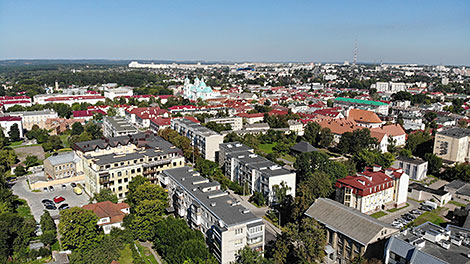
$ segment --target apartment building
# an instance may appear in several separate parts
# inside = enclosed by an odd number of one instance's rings
[[[128,135],[137,133],[138,131],[136,127],[129,123],[129,121],[121,117],[114,116],[110,116],[108,117],[103,117],[103,135],[106,137],[111,137]]]
[[[79,175],[77,174],[83,172],[83,168],[81,165],[80,158],[72,151],[66,152],[51,156],[44,160],[44,172],[45,176],[49,179],[58,179],[72,177]]]
[[[360,256],[367,258],[373,258],[382,259],[386,239],[399,231],[393,228],[389,225],[359,211],[327,198],[319,198],[313,203],[305,213],[305,215],[314,219],[324,226],[326,233],[326,242],[324,263],[351,263],[356,260]]]
[[[398,156],[400,157],[397,157],[393,165],[391,166],[394,168],[399,168],[403,169],[405,173],[409,175],[410,179],[416,180],[419,181],[423,180],[426,176],[427,174],[428,162],[421,159],[407,158],[409,157],[402,156]]]
[[[336,189],[335,200],[345,205],[356,209],[363,213],[371,213],[378,210],[382,210],[387,208],[398,207],[406,205],[409,180],[409,176],[400,169],[389,168],[383,170],[379,165],[372,168],[368,167],[362,172],[352,176],[348,176],[342,179],[338,179],[335,184]]]
[[[214,122],[218,124],[228,124],[230,125],[232,130],[241,130],[243,127],[243,118],[239,117],[224,117],[220,118],[209,118],[205,120],[206,123],[210,122]]]
[[[47,110],[30,111],[10,112],[9,114],[12,116],[18,116],[22,118],[22,120],[23,128],[27,130],[31,130],[34,125],[36,125],[43,130],[46,126],[46,120],[50,118],[58,118],[58,114],[55,111],[47,109]]]
[[[105,140],[95,140],[76,143],[74,148],[82,160],[85,176],[85,191],[90,194],[98,193],[105,188],[112,190],[118,196],[119,200],[123,200],[128,190],[128,184],[136,175],[142,175],[148,178],[151,182],[158,183],[158,175],[165,170],[184,166],[184,158],[180,150],[175,147],[170,143],[151,133],[140,133],[138,134],[109,138]]]
[[[235,262],[237,253],[246,246],[258,251],[264,251],[265,231],[265,227],[263,221],[254,215],[226,192],[222,191],[219,182],[211,182],[206,178],[202,177],[190,167],[183,167],[164,171],[161,176],[160,182],[168,191],[170,199],[170,204],[178,215],[186,219],[191,228],[201,231],[206,238],[206,241],[211,251],[219,262],[223,264]]]
[[[232,143],[225,143],[220,145],[221,152],[220,159],[223,163],[222,167],[226,176],[233,181],[238,183],[243,186],[247,186],[251,193],[260,192],[266,196],[269,203],[276,203],[274,186],[276,185],[280,186],[282,182],[291,189],[286,194],[295,197],[296,185],[296,173],[288,170],[265,158],[254,153],[253,150],[237,142]]]
[[[455,127],[449,129],[438,132],[435,137],[434,142],[434,146],[433,153],[439,157],[447,161],[454,162],[466,162],[470,161],[470,129],[464,128]]]
[[[206,160],[216,161],[219,150],[219,146],[223,141],[224,136],[217,133],[197,123],[185,118],[181,118],[179,119],[171,119],[171,125],[172,129],[176,131],[181,135],[185,136],[190,139],[191,145],[198,148],[203,158],[208,159]]]

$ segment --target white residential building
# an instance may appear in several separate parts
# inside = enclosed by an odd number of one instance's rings
[[[210,250],[221,264],[235,263],[238,251],[247,246],[259,252],[264,251],[265,231],[265,226],[262,220],[254,215],[226,192],[222,191],[219,183],[209,181],[209,179],[202,177],[190,167],[183,167],[164,171],[161,176],[160,182],[168,191],[170,199],[170,204],[174,209],[176,214],[187,220],[190,227],[201,231],[204,235]]]
[[[241,130],[243,127],[243,119],[240,117],[222,117],[220,118],[209,118],[205,120],[206,123],[210,122],[214,122],[220,124],[230,124],[232,130],[236,131],[237,130]]]
[[[130,206],[126,203],[121,203],[115,204],[109,201],[99,202],[100,203],[88,204],[83,206],[84,209],[93,211],[97,215],[99,219],[97,224],[102,227],[105,234],[109,234],[113,228],[124,229],[123,224],[124,217],[130,213]]]
[[[34,125],[36,125],[43,130],[46,126],[46,120],[50,118],[58,118],[58,114],[55,111],[46,109],[48,110],[31,111],[13,112],[8,113],[12,116],[18,116],[22,118],[22,122],[23,128],[27,130],[31,130]]]
[[[172,129],[176,131],[181,135],[185,136],[190,139],[191,145],[198,148],[203,158],[208,160],[215,161],[219,150],[219,146],[223,141],[224,136],[217,133],[201,125],[200,124],[184,118],[178,119],[171,119],[171,125]]]
[[[137,133],[138,131],[136,127],[135,127],[131,124],[126,119],[122,117],[112,116],[106,116],[108,117],[103,117],[103,135],[106,137],[111,137],[128,135]]]
[[[23,133],[22,118],[18,116],[1,116],[0,119],[0,126],[3,131],[3,133],[5,137],[9,137],[9,132],[11,131],[11,127],[15,124],[18,126],[19,134],[20,138],[23,138]]]

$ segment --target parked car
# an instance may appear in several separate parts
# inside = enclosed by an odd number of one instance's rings
[[[58,207],[59,210],[64,210],[70,208],[68,204],[66,203],[63,204]]]
[[[74,193],[78,195],[81,195],[82,193],[82,189],[81,188],[77,186],[78,187],[73,188]]]
[[[53,186],[49,186],[49,191],[54,191],[55,190]]]
[[[48,199],[43,199],[41,202],[44,204],[50,203],[53,204],[54,202],[52,200]]]
[[[70,182],[70,186],[73,188],[75,188],[77,186],[76,183],[72,182],[71,184]]]
[[[46,187],[44,187],[43,190],[44,192],[48,192],[48,188]]]
[[[62,189],[67,189],[67,187],[64,183],[62,186]]]
[[[45,207],[46,209],[51,210],[55,210],[58,208],[53,204],[46,204]]]
[[[61,203],[61,202],[65,201],[65,198],[61,196],[55,196],[53,199],[53,201],[57,204]]]

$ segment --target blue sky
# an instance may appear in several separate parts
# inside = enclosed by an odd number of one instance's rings
[[[461,64],[470,65],[470,1],[433,1],[429,0],[387,1],[333,1],[242,1],[190,1],[176,0],[168,1],[80,0],[54,1],[0,0],[0,59],[68,58],[138,59],[243,61],[352,61],[355,39],[358,45],[358,62],[402,62],[436,64]]]

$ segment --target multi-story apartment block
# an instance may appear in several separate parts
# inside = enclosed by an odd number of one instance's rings
[[[368,259],[373,258],[381,259],[384,251],[385,240],[394,234],[399,230],[393,228],[389,225],[361,212],[337,202],[326,198],[318,198],[305,213],[305,215],[314,219],[320,223],[326,229],[326,244],[325,251],[326,255],[323,262],[328,264],[339,263],[351,263],[356,260],[361,256]]]
[[[415,159],[402,156],[401,156],[397,158],[392,166],[394,168],[399,168],[403,169],[406,174],[408,174],[410,178],[416,180],[420,181],[424,179],[425,178],[427,174],[428,162],[420,159]]]
[[[49,179],[58,179],[72,177],[77,176],[78,172],[83,173],[83,167],[81,165],[80,159],[73,151],[69,151],[71,152],[60,153],[54,156],[51,156],[44,160],[44,172],[45,176]]]
[[[206,160],[216,161],[219,150],[219,146],[223,141],[224,136],[221,135],[197,123],[185,118],[179,119],[171,119],[171,127],[180,134],[189,138],[191,143],[194,147],[198,148],[203,158],[208,159]]]
[[[220,124],[229,124],[231,127],[231,129],[237,131],[237,130],[241,130],[243,127],[243,118],[239,117],[224,117],[220,118],[209,118],[205,120],[206,123],[210,122],[214,122]]]
[[[165,170],[184,166],[184,158],[181,154],[181,151],[168,142],[159,137],[149,133],[142,133],[129,136],[125,136],[110,138],[103,140],[95,140],[77,143],[73,146],[77,153],[82,159],[85,175],[85,191],[90,194],[97,193],[106,188],[111,190],[118,196],[119,200],[123,200],[128,190],[128,184],[136,175],[142,175],[148,178],[153,182],[158,183],[158,175]]]
[[[121,117],[114,116],[110,116],[108,117],[103,117],[103,133],[105,137],[111,137],[128,135],[137,133],[138,131],[136,127],[129,123],[129,121]]]
[[[164,171],[161,177],[160,181],[163,186],[168,189],[170,200],[170,204],[179,216],[185,218],[190,226],[194,229],[200,230],[204,235],[211,251],[220,263],[235,263],[237,252],[247,246],[258,251],[263,251],[264,247],[265,233],[265,227],[262,220],[254,215],[226,192],[222,191],[219,182],[211,182],[206,178],[202,177],[190,167],[184,167]]]
[[[24,129],[31,130],[33,126],[33,125],[37,125],[39,128],[44,129],[46,126],[46,120],[50,118],[56,118],[59,116],[58,115],[55,111],[51,110],[41,110],[37,111],[30,111],[14,112],[8,113],[12,116],[18,116],[22,117],[22,121],[23,127]]]
[[[356,209],[363,213],[367,213],[391,207],[399,207],[406,204],[409,180],[409,176],[401,168],[397,169],[390,168],[382,169],[379,165],[372,168],[367,167],[363,172],[352,176],[348,176],[342,179],[338,179],[335,184],[336,190],[336,200],[345,205]]]
[[[435,137],[433,153],[439,157],[447,161],[456,162],[466,162],[470,161],[470,129],[455,127],[442,131],[438,132]]]
[[[256,192],[262,192],[267,198],[270,203],[276,202],[275,199],[275,185],[281,186],[282,181],[288,187],[290,188],[287,194],[295,198],[296,184],[296,173],[283,168],[271,161],[263,157],[257,155],[249,148],[237,142],[221,144],[222,155],[219,155],[220,160],[224,162],[223,167],[225,175],[233,181],[238,183],[243,186],[247,186],[251,193]]]

